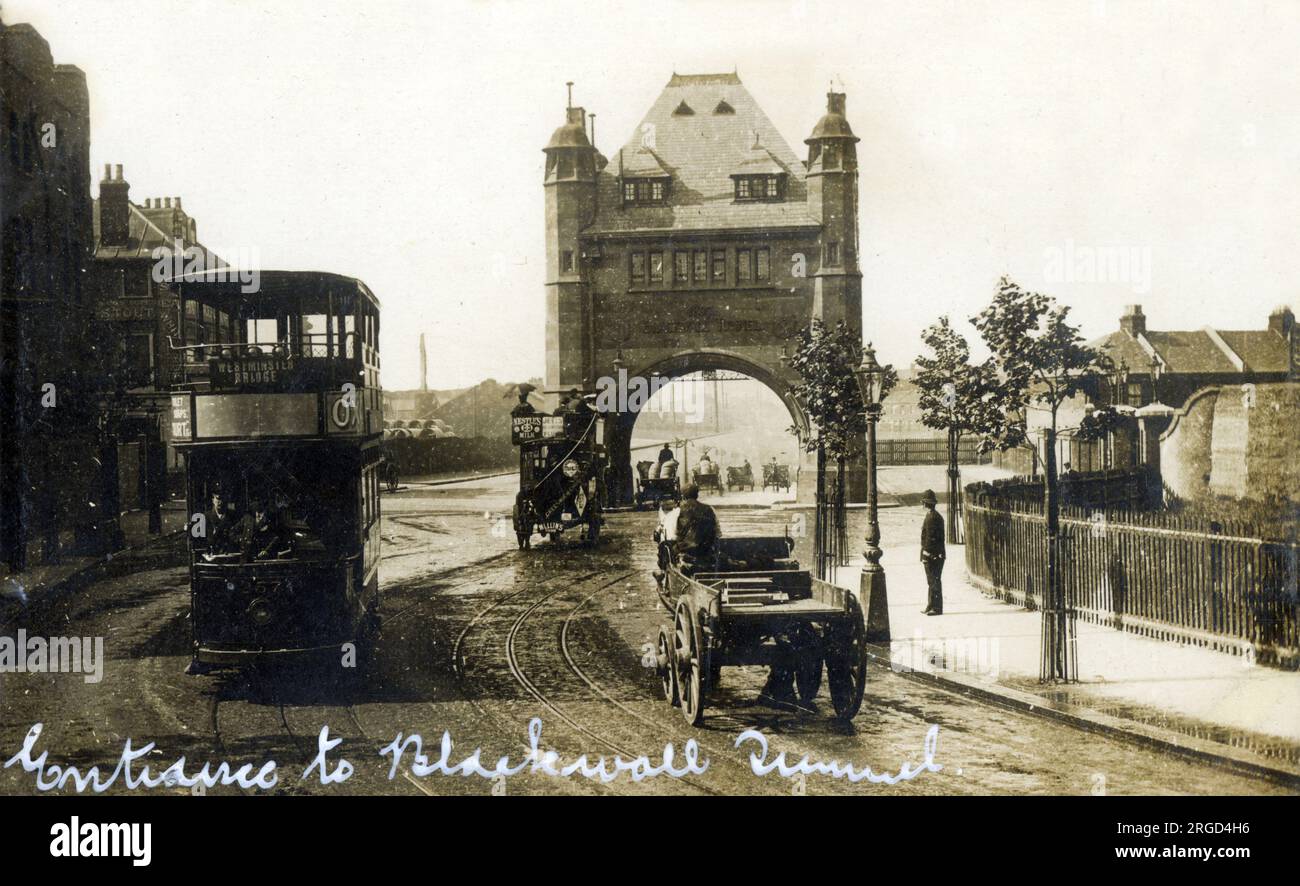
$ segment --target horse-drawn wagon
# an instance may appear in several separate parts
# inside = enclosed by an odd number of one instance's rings
[[[665,698],[680,709],[688,723],[698,726],[723,666],[766,665],[792,670],[799,699],[810,703],[820,689],[824,667],[836,717],[850,720],[861,707],[868,663],[863,612],[854,592],[817,580],[790,558],[794,542],[786,536],[719,539],[710,563],[682,564],[667,541],[666,567],[656,573],[661,601],[672,615],[671,624],[660,627],[656,648],[656,666]]]

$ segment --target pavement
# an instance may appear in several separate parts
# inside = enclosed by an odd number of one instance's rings
[[[0,616],[13,605],[24,605],[31,595],[47,591],[75,576],[105,562],[107,557],[62,555],[56,562],[48,563],[42,562],[38,543],[29,547],[28,569],[18,573],[9,573],[6,568],[0,579]],[[184,530],[186,523],[185,500],[173,499],[164,503],[162,509],[162,535],[151,535],[148,531],[148,511],[143,509],[124,512],[119,519],[127,550],[140,548],[164,536]],[[70,542],[71,534],[67,532],[65,541]]]
[[[1039,685],[1041,614],[1002,601],[982,591],[966,574],[963,545],[950,545],[943,580],[944,613],[940,616],[924,616],[928,593],[918,550],[922,508],[893,508],[881,562],[886,574],[892,643],[874,653],[898,672],[908,672],[977,694],[993,696],[1015,707],[1041,707],[1092,729],[1115,731],[1245,769],[1261,769],[1291,779],[1300,777],[1300,673],[1259,666],[1251,660],[1205,648],[1139,636],[1080,620],[1077,625],[1078,684]],[[835,575],[836,585],[858,588],[862,559],[858,559]],[[916,543],[890,543],[893,538],[918,538]]]

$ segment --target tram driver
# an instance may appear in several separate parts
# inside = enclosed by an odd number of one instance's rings
[[[253,505],[250,514],[245,522],[243,554],[245,561],[275,559],[288,556],[292,551],[292,542],[284,529],[281,515],[275,511],[267,500],[259,499]]]
[[[219,484],[214,484],[211,489],[210,500],[210,508],[204,515],[207,550],[206,554],[207,558],[238,553],[240,546],[239,532],[240,516],[232,503],[228,501],[223,487]]]

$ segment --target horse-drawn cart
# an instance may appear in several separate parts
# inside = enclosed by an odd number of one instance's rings
[[[707,489],[721,495],[725,492],[723,485],[720,478],[719,469],[716,463],[711,462],[696,468],[692,471],[692,480],[702,493]]]
[[[651,476],[654,462],[642,461],[637,464],[637,488],[634,499],[634,508],[639,510],[647,506],[657,507],[660,501],[666,499],[672,500],[675,504],[679,504],[681,500],[680,481],[672,470],[668,476]]]
[[[770,486],[774,492],[779,488],[788,493],[791,485],[789,466],[780,464],[771,463],[763,465],[763,488],[764,492]]]
[[[723,666],[768,665],[793,670],[799,698],[810,703],[820,689],[824,665],[835,716],[850,720],[861,707],[868,661],[862,608],[852,592],[815,579],[789,557],[794,542],[785,536],[719,539],[713,563],[682,566],[669,552],[667,566],[657,577],[662,602],[672,613],[671,624],[660,627],[656,652],[657,671],[666,700],[680,707],[688,723],[697,726]]]
[[[728,489],[742,489],[747,486],[751,492],[754,488],[754,478],[752,467],[747,463],[740,467],[731,466],[726,469],[727,475],[727,485]]]

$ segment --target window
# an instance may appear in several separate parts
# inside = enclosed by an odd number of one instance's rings
[[[823,149],[822,164],[824,168],[839,167],[839,152],[838,147],[834,144],[826,144]]]
[[[696,251],[694,254],[694,278],[695,282],[700,283],[708,282],[708,253],[704,251]]]
[[[650,253],[650,281],[653,283],[662,283],[664,278],[663,273],[663,254],[658,252]]]
[[[758,282],[766,282],[770,281],[770,251],[767,247],[755,250],[756,264],[756,272],[755,277]]]
[[[712,280],[716,283],[725,283],[726,277],[726,254],[725,250],[714,250],[712,253]]]
[[[826,244],[825,251],[825,263],[830,266],[836,266],[840,264],[839,246],[838,241],[830,241]]]
[[[677,283],[689,283],[691,279],[691,254],[688,252],[676,252],[674,255],[674,278]]]
[[[574,172],[573,159],[566,154],[560,154],[558,161],[558,177],[563,178],[572,177]]]
[[[633,283],[645,284],[646,280],[646,261],[644,253],[636,252],[631,254],[631,278]]]
[[[738,284],[743,283],[749,283],[752,279],[752,255],[751,250],[745,249],[738,249],[736,252],[736,262],[737,272],[736,279]]]
[[[623,185],[623,199],[625,204],[658,204],[666,202],[668,190],[668,183],[666,179],[625,179]]]
[[[735,200],[740,201],[753,201],[766,200],[777,201],[783,199],[783,175],[758,175],[756,176],[734,176],[735,188]]]
[[[561,260],[561,271],[565,273],[572,273],[574,270],[574,254],[572,250],[563,250]]]

